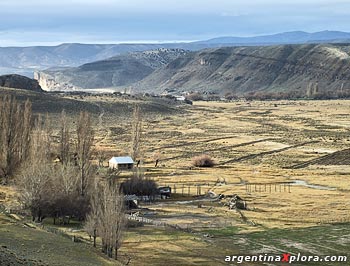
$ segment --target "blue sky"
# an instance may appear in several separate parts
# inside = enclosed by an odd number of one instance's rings
[[[59,0],[0,0],[0,46],[24,46],[40,44],[51,45],[67,42],[98,43],[173,41],[181,41],[200,40],[223,36],[248,36],[269,34],[288,31],[301,30],[311,32],[326,30],[337,30],[350,32],[350,1],[346,0],[250,0],[175,0],[170,1],[162,0]]]

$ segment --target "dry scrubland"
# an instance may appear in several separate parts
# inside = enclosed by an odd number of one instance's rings
[[[255,253],[280,253],[284,252],[314,254],[350,254],[350,155],[348,151],[326,157],[334,152],[350,148],[350,101],[311,101],[245,102],[220,103],[216,102],[197,102],[193,105],[168,106],[148,101],[142,102],[144,113],[142,150],[143,148],[145,174],[163,185],[177,186],[176,194],[172,199],[143,206],[148,209],[142,212],[147,218],[176,225],[191,232],[147,225],[129,229],[121,252],[132,257],[130,265],[164,265],[165,259],[169,265],[224,265],[224,255]],[[89,96],[80,99],[95,107],[96,150],[105,152],[106,162],[109,156],[128,154],[129,146],[132,103],[142,103],[136,99],[123,99],[104,96]],[[202,195],[209,190],[219,194],[237,194],[248,202],[248,210],[242,212],[244,218],[237,212],[202,197],[196,197],[197,187],[200,183]],[[213,168],[191,168],[191,158],[204,153],[209,154],[218,164]],[[247,183],[262,183],[250,191],[245,188]],[[290,187],[274,185],[278,182],[296,182]],[[0,233],[10,231],[3,221],[0,227]],[[154,167],[155,157],[160,159],[159,167]],[[10,201],[12,196],[9,192],[4,201]],[[124,172],[120,179],[128,177]],[[186,188],[182,197],[182,185]]]

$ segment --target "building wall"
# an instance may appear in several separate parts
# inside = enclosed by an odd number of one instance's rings
[[[109,163],[109,168],[114,169],[124,170],[128,170],[133,169],[133,164],[121,164]]]
[[[132,169],[133,168],[133,164],[119,164],[118,167],[118,169],[123,170],[124,168],[124,170],[128,169]]]

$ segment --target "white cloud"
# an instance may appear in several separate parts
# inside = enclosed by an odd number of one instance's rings
[[[71,8],[93,6],[101,8],[106,7],[106,8],[111,7],[119,8],[121,10],[127,10],[131,11],[135,8],[142,9],[147,12],[152,10],[159,11],[161,10],[166,11],[174,10],[179,12],[183,11],[200,12],[216,12],[219,10],[223,12],[226,10],[245,9],[268,8],[287,6],[318,6],[325,5],[335,7],[340,4],[348,4],[349,0],[286,0],[282,1],[278,0],[218,0],[214,1],[210,0],[179,0],[175,1],[153,0],[101,0],[19,0],[0,0],[0,7],[5,7],[9,8],[13,7],[20,8],[39,8],[66,7]]]
[[[295,8],[304,11],[308,10],[327,9],[332,12],[344,10],[344,6],[350,8],[350,4],[349,0],[288,0],[281,1],[277,0],[184,0],[169,1],[159,0],[68,0],[0,0],[0,14],[8,12],[14,13],[25,14],[26,12],[38,14],[43,13],[57,13],[62,12],[75,13],[79,12],[104,13],[108,14],[113,13],[119,14],[126,13],[149,13],[153,14],[158,13],[173,14],[227,14],[224,16],[237,16],[237,14],[247,14],[266,12],[272,13],[276,10],[282,10],[287,11],[291,8]]]
[[[73,41],[90,42],[137,40],[203,39],[225,35],[251,36],[295,30],[318,31],[327,29],[349,31],[350,25],[348,18],[350,11],[350,0],[216,0],[178,0],[174,1],[156,0],[0,0],[0,30],[8,32],[6,36],[0,34],[0,45],[6,38],[8,43],[18,43],[35,40],[39,42],[69,42]]]

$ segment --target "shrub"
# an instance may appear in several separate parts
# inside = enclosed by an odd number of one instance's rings
[[[203,154],[192,158],[192,162],[193,166],[198,167],[213,167],[215,165],[215,161],[208,155],[207,154]]]
[[[202,94],[198,93],[193,93],[188,95],[187,94],[186,99],[187,99],[191,101],[202,101],[204,99]]]
[[[150,179],[137,177],[133,177],[122,183],[121,187],[124,194],[127,195],[132,195],[134,194],[138,196],[147,196],[151,197],[156,195],[158,191],[156,182]]]

